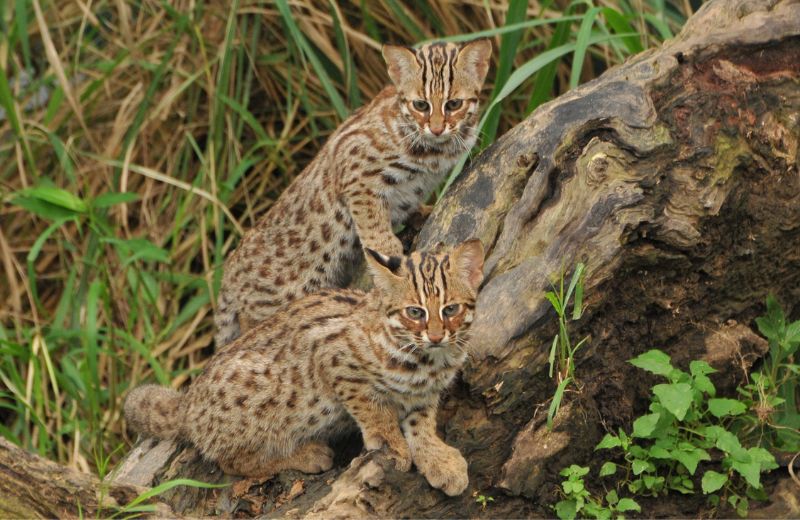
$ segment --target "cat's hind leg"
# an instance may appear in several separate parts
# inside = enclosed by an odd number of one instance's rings
[[[311,441],[297,447],[295,451],[284,458],[272,459],[265,459],[253,454],[241,453],[234,457],[218,462],[223,472],[234,475],[239,475],[247,477],[269,478],[283,470],[296,470],[306,473],[319,473],[329,470],[333,465],[334,452],[326,443],[319,441]]]

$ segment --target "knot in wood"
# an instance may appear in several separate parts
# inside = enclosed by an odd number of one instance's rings
[[[604,152],[600,152],[591,157],[587,164],[587,182],[591,185],[597,185],[606,180],[609,163],[608,155]]]
[[[523,153],[517,157],[517,167],[524,169],[529,169],[534,167],[538,165],[539,156],[535,153]]]

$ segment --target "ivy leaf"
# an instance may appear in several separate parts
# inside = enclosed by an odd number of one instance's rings
[[[556,504],[555,508],[557,516],[562,520],[571,520],[575,518],[577,514],[577,505],[575,500],[562,500]]]
[[[649,438],[655,429],[660,417],[660,413],[653,413],[651,414],[643,415],[634,421],[633,426],[632,437]]]
[[[637,502],[630,498],[621,498],[615,508],[618,512],[622,512],[631,511],[641,512],[641,508]]]
[[[613,506],[613,505],[618,503],[619,499],[616,490],[612,489],[606,494],[605,498],[607,503]]]
[[[669,459],[673,458],[670,452],[664,448],[657,445],[653,445],[648,451],[651,458],[660,459]]]
[[[662,405],[679,420],[683,420],[693,401],[693,394],[691,386],[686,383],[674,383],[670,384],[661,384],[653,386],[653,392],[659,399]]]
[[[564,491],[567,495],[571,494],[575,494],[579,493],[583,491],[585,487],[583,481],[579,480],[574,481],[566,481],[562,483],[562,488],[563,486]]]
[[[617,469],[617,465],[614,463],[609,461],[604,463],[600,470],[599,475],[601,477],[612,475],[616,473]]]
[[[770,294],[766,299],[767,312],[766,316],[756,318],[756,322],[761,333],[770,340],[777,341],[783,334],[785,326],[785,317],[783,312],[774,295]]]
[[[752,447],[747,450],[748,455],[750,455],[752,461],[759,463],[761,471],[769,471],[778,468],[775,458],[772,453],[765,449],[760,447]]]
[[[604,449],[609,449],[621,446],[621,442],[620,438],[612,434],[607,433],[600,442],[595,448],[595,450]]]
[[[716,395],[716,389],[711,380],[707,376],[702,374],[697,374],[699,375],[694,376],[694,386],[699,390],[711,396]]]
[[[708,399],[708,409],[714,416],[719,418],[731,415],[739,415],[745,412],[747,409],[746,405],[740,401],[733,399],[719,398]]]
[[[634,475],[638,475],[642,473],[648,469],[649,463],[646,461],[638,459],[634,459],[632,463],[632,468]]]
[[[709,461],[711,459],[708,453],[702,449],[693,449],[689,450],[674,450],[672,453],[673,458],[681,463],[689,471],[691,475],[694,475],[698,464],[702,460]]]
[[[760,477],[760,462],[744,462],[737,460],[733,460],[731,467],[743,477],[750,486],[757,489],[761,488]]]
[[[704,473],[701,483],[702,490],[704,494],[712,493],[722,488],[728,480],[728,476],[712,470],[709,470]]]
[[[573,464],[568,467],[561,470],[560,475],[570,477],[582,477],[589,473],[589,468]]]
[[[628,362],[637,367],[658,375],[669,376],[674,369],[674,368],[671,364],[671,358],[663,352],[657,349],[653,349],[630,360]]]
[[[717,372],[717,370],[710,366],[707,362],[695,360],[690,362],[690,372],[693,376],[704,375]]]
[[[722,431],[717,432],[715,446],[719,449],[731,455],[732,458],[744,462],[749,462],[750,458],[742,447],[738,437],[732,433],[726,430],[720,428]]]

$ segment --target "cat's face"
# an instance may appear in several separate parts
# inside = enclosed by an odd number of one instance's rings
[[[387,323],[394,336],[402,343],[422,352],[444,348],[460,348],[465,340],[465,334],[473,319],[477,290],[483,277],[484,250],[479,240],[470,240],[442,253],[415,252],[405,258],[387,257],[367,249],[367,259],[376,285],[382,294]]]
[[[389,75],[397,89],[401,111],[407,123],[406,128],[414,143],[442,143],[456,140],[471,141],[477,121],[479,95],[488,70],[492,48],[490,40],[481,39],[461,44],[437,42],[424,45],[417,49],[400,46],[386,45],[382,48]]]

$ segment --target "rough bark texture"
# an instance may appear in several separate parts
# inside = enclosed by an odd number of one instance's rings
[[[103,517],[114,513],[140,495],[146,488],[122,484],[101,483],[97,478],[53,463],[19,448],[0,436],[0,518],[58,518]],[[171,511],[161,503],[158,513],[162,516],[167,516]]]
[[[417,248],[480,237],[489,250],[485,279],[473,332],[473,357],[444,402],[440,416],[441,432],[469,461],[470,491],[451,499],[431,488],[417,473],[400,474],[379,452],[357,457],[358,438],[343,439],[338,467],[318,477],[288,472],[266,483],[239,481],[225,490],[178,490],[165,498],[175,510],[190,515],[232,512],[295,517],[511,517],[553,515],[547,504],[555,500],[559,470],[570,463],[592,464],[594,446],[606,430],[624,426],[645,410],[645,399],[653,382],[625,361],[649,348],[660,347],[684,368],[690,359],[704,358],[720,370],[714,383],[731,393],[749,366],[763,354],[767,344],[750,329],[768,293],[775,293],[794,317],[800,312],[800,60],[800,3],[792,0],[715,0],[703,6],[674,40],[543,106],[487,150],[462,175],[419,234]],[[547,353],[557,323],[543,295],[558,272],[580,261],[587,263],[587,310],[575,334],[590,336],[589,346],[579,355],[577,371],[582,391],[569,393],[552,432],[543,427],[546,405],[555,387],[547,375]],[[231,481],[187,446],[141,444],[115,476],[116,481],[148,486],[180,475],[210,482]],[[667,516],[693,514],[699,502],[674,502]],[[496,498],[485,510],[471,497],[473,490]],[[791,482],[777,487],[791,497]]]

